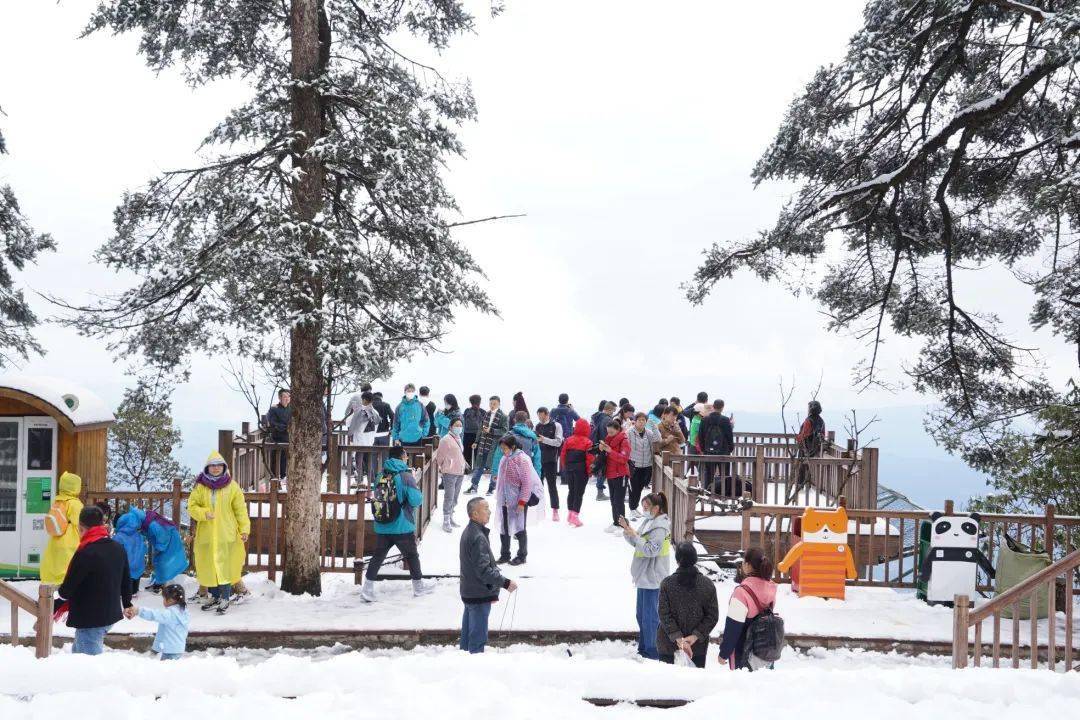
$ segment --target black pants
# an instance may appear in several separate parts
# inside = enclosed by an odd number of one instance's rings
[[[287,450],[283,448],[273,448],[269,450],[271,455],[270,462],[270,468],[271,472],[276,472],[276,478],[280,479],[286,477],[287,471]],[[276,443],[288,443],[289,439],[287,435],[281,435],[271,434],[271,442]]]
[[[632,511],[638,509],[641,496],[643,491],[651,482],[652,471],[651,467],[641,467],[633,466],[630,479],[629,502],[629,507]]]
[[[518,549],[517,556],[523,560],[527,558],[527,532],[523,530],[514,534],[518,544]],[[511,539],[509,534],[500,534],[500,560],[505,561],[510,560]],[[502,529],[509,529],[508,508],[502,507],[503,520]],[[527,527],[527,520],[528,506],[522,509],[523,515],[523,526]]]
[[[466,461],[471,467],[474,463],[474,458],[471,456],[478,436],[476,433],[465,433],[463,436],[463,454]]]
[[[584,493],[588,480],[588,474],[584,468],[575,468],[571,466],[566,466],[563,471],[563,476],[567,480],[569,485],[567,501],[567,506],[570,512],[580,513]]]
[[[730,475],[731,464],[727,462],[721,463],[702,463],[702,487],[714,493],[721,494],[731,485],[724,482]]]
[[[612,512],[613,524],[618,525],[619,518],[624,517],[626,513],[625,503],[627,476],[615,478],[608,478],[607,480]]]
[[[706,664],[707,654],[707,646],[699,654],[695,652],[692,656],[691,659],[694,665],[698,668],[704,669]],[[674,664],[674,654],[664,655],[666,654],[659,654],[659,660],[664,663],[670,664]]]
[[[414,533],[404,533],[400,534],[377,534],[375,547],[365,574],[367,581],[375,581],[379,571],[391,547],[396,547],[402,554],[407,562],[411,578],[418,581],[422,576],[420,562]]]
[[[558,490],[558,460],[551,460],[549,461],[543,461],[541,465],[541,479],[546,481],[548,488],[551,508],[555,510],[560,509],[560,502]]]

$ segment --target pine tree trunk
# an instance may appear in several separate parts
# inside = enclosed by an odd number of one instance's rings
[[[321,458],[323,380],[319,351],[321,324],[317,316],[322,304],[322,280],[307,267],[300,264],[292,270],[293,292],[299,297],[293,309],[300,319],[292,328],[290,369],[293,403],[288,464],[288,511],[285,526],[286,563],[283,570],[282,589],[293,594],[321,593],[319,536],[321,515],[320,500],[322,475]],[[320,49],[320,18],[322,0],[291,0],[291,74],[294,81],[308,81],[291,89],[291,109],[292,127],[297,136],[292,149],[293,163],[304,171],[292,183],[293,211],[298,222],[311,221],[322,210],[323,168],[321,161],[307,154],[307,150],[323,133],[322,112],[318,91],[309,85],[323,70]],[[321,241],[318,234],[310,231],[298,237],[309,259],[316,259]]]

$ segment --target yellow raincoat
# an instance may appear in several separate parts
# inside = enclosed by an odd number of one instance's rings
[[[61,585],[65,577],[69,563],[77,548],[80,539],[79,526],[79,516],[84,506],[79,498],[82,482],[80,477],[70,472],[63,472],[59,480],[56,501],[67,503],[66,516],[69,524],[64,535],[59,537],[49,536],[40,567],[40,579],[43,584]]]
[[[197,525],[193,547],[194,562],[198,581],[201,586],[210,587],[236,583],[240,580],[247,553],[241,536],[250,533],[250,524],[243,493],[235,481],[230,480],[222,489],[214,490],[201,482],[196,482],[188,501],[188,512]],[[211,461],[225,462],[219,453],[215,452],[210,455],[204,473],[209,476],[208,467]],[[213,519],[206,518],[208,511],[213,513]]]

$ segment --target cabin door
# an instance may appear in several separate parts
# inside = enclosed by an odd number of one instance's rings
[[[22,436],[22,418],[0,417],[0,577],[18,576],[22,558],[21,539],[20,506],[22,502],[20,447]]]

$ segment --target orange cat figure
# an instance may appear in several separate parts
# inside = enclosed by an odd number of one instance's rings
[[[798,593],[800,597],[812,596],[845,599],[845,579],[857,579],[857,574],[852,553],[847,543],[848,519],[844,507],[833,510],[807,507],[802,517],[802,539],[792,547],[777,567],[781,572],[788,573],[795,563],[799,563],[799,586]]]

